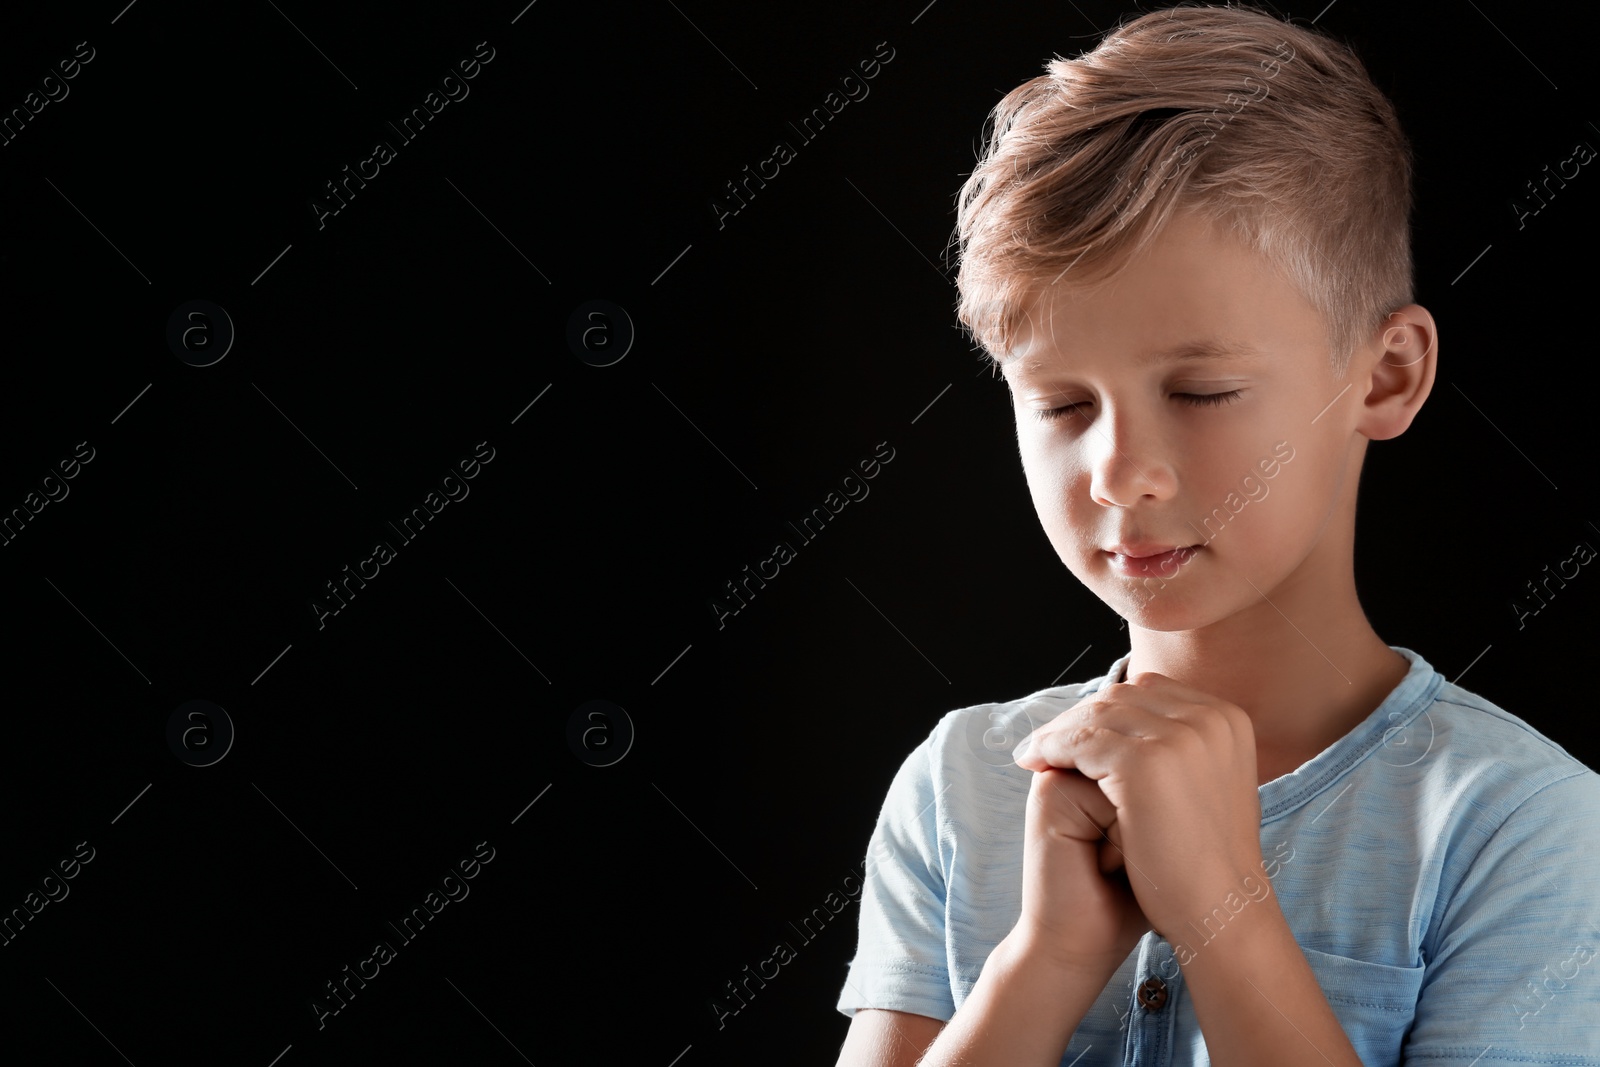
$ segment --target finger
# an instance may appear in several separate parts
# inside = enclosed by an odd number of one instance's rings
[[[1033,732],[1019,745],[1014,757],[1018,766],[1037,771],[1053,766],[1065,769],[1076,766],[1071,757],[1076,743],[1087,739],[1088,732],[1103,727],[1129,737],[1157,738],[1169,734],[1173,715],[1163,713],[1173,702],[1171,696],[1119,683],[1109,689],[1082,700]]]
[[[1182,718],[1199,710],[1237,707],[1210,694],[1179,682],[1168,676],[1152,671],[1141,671],[1129,677],[1128,681],[1118,685],[1130,690],[1137,700],[1139,694],[1159,694],[1167,699],[1149,704],[1153,709],[1162,710],[1171,717]]]
[[[1018,766],[1035,771],[1051,766],[1089,771],[1075,757],[1075,750],[1094,740],[1093,731],[1104,728],[1129,738],[1161,739],[1173,737],[1174,727],[1187,727],[1209,734],[1215,731],[1219,722],[1226,721],[1238,732],[1237,718],[1247,718],[1241,710],[1191,688],[1151,672],[1141,672],[1135,677],[1157,679],[1146,686],[1118,683],[1078,703],[1029,735],[1013,757]],[[1089,772],[1092,778],[1103,774]]]
[[[1110,772],[1116,755],[1138,740],[1162,737],[1171,730],[1171,723],[1140,709],[1127,707],[1112,707],[1096,711],[1089,722],[1064,722],[1057,726],[1035,731],[1026,750],[1016,761],[1019,766],[1038,771],[1048,768],[1075,769],[1094,779],[1104,778]]]
[[[1106,875],[1125,869],[1116,809],[1095,782],[1077,771],[1050,768],[1035,775],[1033,793],[1038,802],[1038,826],[1059,836],[1071,838],[1095,847],[1099,872]]]
[[[1121,687],[1135,703],[1146,707],[1172,721],[1185,724],[1210,737],[1218,739],[1224,729],[1238,745],[1254,746],[1254,723],[1248,714],[1239,706],[1155,672],[1139,672]]]
[[[1063,721],[1079,709],[1091,703],[1097,698],[1092,694],[1058,713],[1049,720],[1035,729],[1016,746],[1013,752],[1013,760],[1018,766],[1028,770],[1043,771],[1051,765],[1046,761],[1029,757],[1029,753],[1036,738],[1042,736],[1042,732]]]
[[[1031,792],[1038,805],[1043,826],[1056,835],[1097,844],[1108,840],[1107,829],[1115,823],[1117,812],[1115,807],[1094,782],[1078,771],[1048,768],[1035,774]]]

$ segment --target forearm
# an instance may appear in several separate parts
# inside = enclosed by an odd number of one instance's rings
[[[918,1063],[923,1067],[1057,1067],[1073,1033],[1115,972],[1115,967],[1104,971],[1067,969],[1050,964],[1034,953],[1012,932],[990,954],[971,993]]]
[[[1286,1062],[1347,1067],[1363,1066],[1340,1025],[1273,897],[1271,909],[1263,908],[1248,916],[1251,921],[1228,928],[1226,936],[1206,945],[1181,969],[1211,1061],[1237,1067],[1277,1067]]]

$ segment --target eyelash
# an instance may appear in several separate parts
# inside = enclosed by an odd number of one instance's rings
[[[1236,389],[1214,394],[1196,394],[1176,393],[1171,395],[1176,398],[1180,398],[1182,402],[1196,407],[1207,406],[1217,406],[1237,401],[1242,396],[1242,390]],[[1036,409],[1036,416],[1042,420],[1051,421],[1060,420],[1075,412],[1081,404],[1075,404],[1051,409]]]

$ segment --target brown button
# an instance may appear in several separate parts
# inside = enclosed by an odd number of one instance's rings
[[[1159,977],[1151,977],[1139,986],[1137,994],[1140,1005],[1148,1012],[1154,1012],[1160,1010],[1166,1002],[1168,994],[1165,984]]]

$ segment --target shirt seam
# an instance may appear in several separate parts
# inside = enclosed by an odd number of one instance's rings
[[[1409,727],[1419,715],[1433,706],[1438,700],[1437,694],[1445,683],[1443,676],[1432,670],[1430,679],[1422,685],[1409,707],[1410,712],[1401,723],[1385,728],[1379,734],[1376,724],[1361,742],[1326,771],[1321,782],[1310,782],[1298,792],[1284,797],[1271,806],[1270,813],[1263,809],[1262,826],[1288,816],[1330,789],[1353,769],[1363,763],[1382,746],[1381,739],[1396,731]]]
[[[1600,1067],[1600,1060],[1588,1056],[1552,1058],[1544,1057],[1538,1058],[1511,1053],[1495,1054],[1466,1046],[1440,1048],[1406,1052],[1406,1061],[1453,1059],[1472,1056],[1472,1062],[1495,1061],[1537,1065],[1537,1067]]]
[[[1571,773],[1550,781],[1535,789],[1516,803],[1484,837],[1440,908],[1439,897],[1435,897],[1435,915],[1441,924],[1444,916],[1450,912],[1462,888],[1468,881],[1487,849],[1508,823],[1522,808],[1545,791],[1566,781],[1582,777],[1584,773],[1595,773],[1588,767],[1574,760],[1579,766]],[[1430,942],[1425,935],[1419,946],[1427,962],[1436,959],[1437,938]],[[1430,920],[1427,928],[1432,931],[1436,925]]]
[[[1485,698],[1479,697],[1487,707],[1444,697],[1436,697],[1435,702],[1471,711],[1488,716],[1506,725],[1516,727],[1521,732],[1568,761],[1586,769],[1590,769],[1553,739],[1544,734],[1531,724],[1495,705]]]
[[[949,974],[945,968],[924,963],[903,957],[877,957],[867,956],[851,962],[851,968],[861,967],[874,968],[890,973],[903,974],[907,973],[936,979],[948,986]]]

